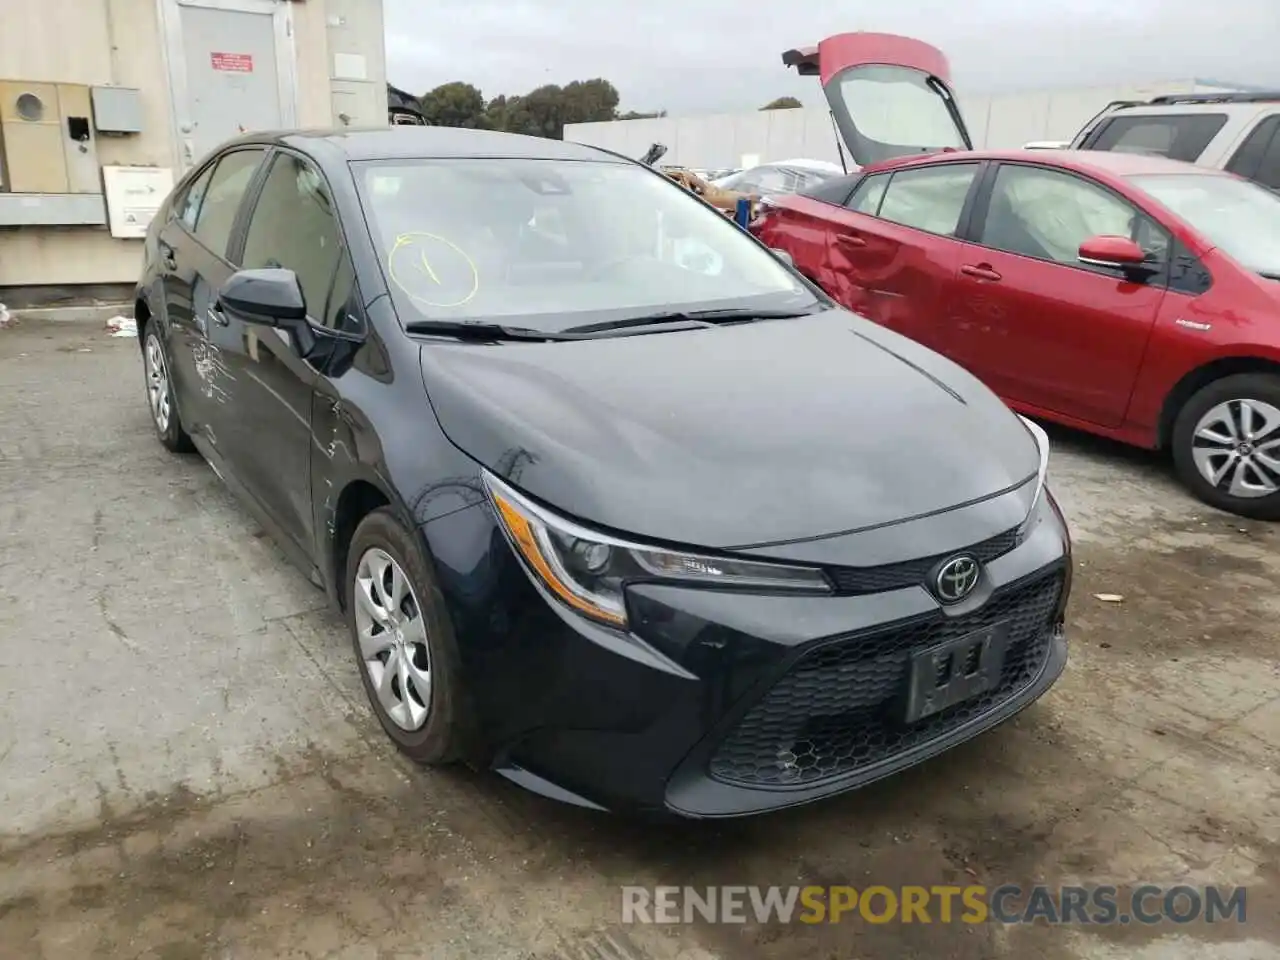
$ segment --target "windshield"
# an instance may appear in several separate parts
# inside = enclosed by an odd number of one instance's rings
[[[363,203],[401,319],[493,322],[548,332],[656,312],[734,308],[769,310],[802,309],[817,303],[812,292],[727,217],[703,205],[669,179],[643,166],[622,163],[518,159],[431,159],[355,163]]]
[[[1130,180],[1156,200],[1186,221],[1210,242],[1250,269],[1274,278],[1280,278],[1280,196],[1252,182],[1225,175],[1201,174],[1134,175]]]
[[[864,65],[853,67],[839,74],[827,87],[827,94],[838,124],[855,159],[863,166],[882,160],[913,153],[968,148],[954,103],[942,87],[931,82],[925,73],[908,67],[888,65]]]

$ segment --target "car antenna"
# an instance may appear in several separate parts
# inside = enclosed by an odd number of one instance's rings
[[[835,135],[836,144],[843,172],[847,175],[849,171],[846,160],[843,145],[833,111],[829,111],[829,115],[832,123],[833,132]]]

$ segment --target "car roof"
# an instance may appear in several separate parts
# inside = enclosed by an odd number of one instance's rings
[[[308,153],[317,152],[337,153],[352,161],[391,159],[443,158],[506,158],[622,162],[628,160],[610,152],[579,143],[503,132],[447,127],[409,125],[393,125],[385,127],[366,128],[278,130],[247,134],[229,143],[275,143],[294,147]]]
[[[1054,166],[1087,174],[1121,177],[1148,174],[1169,174],[1174,173],[1224,176],[1222,171],[1171,159],[1162,156],[1114,151],[1074,150],[1070,149],[1054,150],[1030,150],[980,151],[954,151],[891,159],[865,167],[862,173],[959,160],[1022,161]]]

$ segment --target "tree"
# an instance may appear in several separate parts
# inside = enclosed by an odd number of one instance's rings
[[[618,119],[619,93],[612,83],[602,78],[570,82],[563,87],[550,83],[519,96],[498,95],[486,103],[479,89],[465,82],[453,82],[442,85],[421,97],[422,114],[432,125],[491,129],[550,138],[562,139],[565,124]],[[664,110],[661,114],[646,114],[637,116],[666,115]]]
[[[483,95],[479,89],[468,83],[456,81],[438,86],[421,97],[420,101],[423,115],[429,124],[440,126],[474,128],[484,126],[486,106]]]
[[[657,118],[663,118],[667,116],[667,110],[660,110],[653,112],[646,112],[630,111],[618,115],[616,119],[621,120],[650,119]]]
[[[792,96],[785,96],[774,99],[759,109],[762,110],[789,109],[801,108],[803,105],[798,99]]]
[[[563,87],[552,84],[541,86],[522,96],[506,98],[500,110],[501,129],[512,132],[557,139],[563,139],[564,124],[616,119],[619,93],[608,80],[597,78],[585,81],[575,81]]]
[[[602,78],[596,78],[583,81],[575,81],[568,84],[561,91],[562,103],[561,118],[562,124],[614,120],[617,116],[617,109],[620,98],[617,90],[612,83]]]
[[[508,123],[508,116],[510,105],[509,97],[502,95],[498,95],[488,102],[484,109],[484,125],[490,129],[504,131],[509,130]]]

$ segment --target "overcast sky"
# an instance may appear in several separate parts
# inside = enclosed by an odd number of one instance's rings
[[[752,109],[779,95],[796,95],[807,105],[817,103],[816,79],[797,77],[779,61],[784,48],[810,45],[833,33],[868,29],[916,36],[941,47],[950,59],[959,94],[1201,78],[1280,87],[1280,0],[788,0],[538,0],[385,0],[389,82],[419,94],[443,82],[463,80],[477,85],[486,97],[525,92],[536,86],[602,76],[619,88],[623,110],[667,109],[673,114]]]

